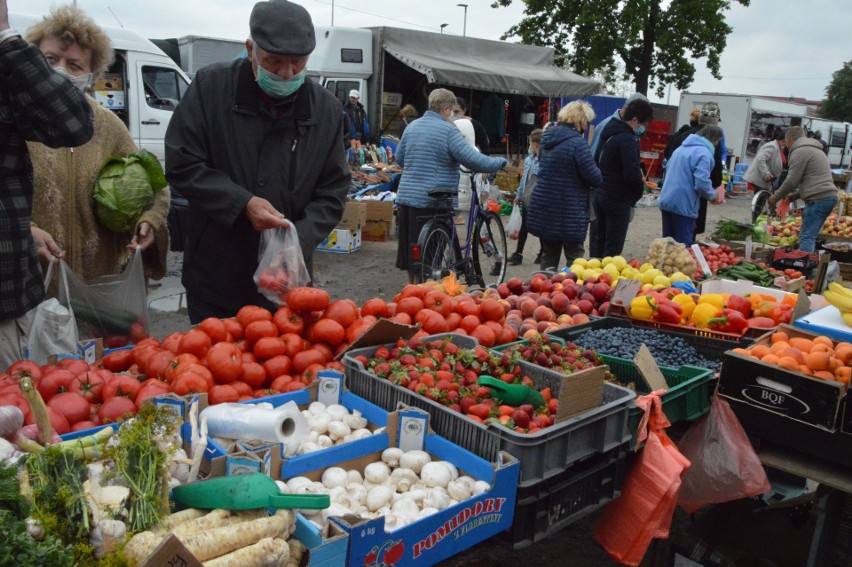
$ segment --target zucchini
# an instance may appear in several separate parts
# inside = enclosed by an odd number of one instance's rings
[[[70,303],[79,329],[81,326],[87,326],[102,331],[101,335],[129,335],[133,324],[137,322],[138,318],[137,315],[122,309],[112,309],[94,308],[90,304],[71,299]]]

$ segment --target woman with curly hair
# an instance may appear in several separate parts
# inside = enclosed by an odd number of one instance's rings
[[[103,165],[109,158],[128,155],[138,150],[121,118],[87,96],[95,117],[95,134],[89,142],[77,148],[51,148],[39,143],[28,143],[34,171],[34,198],[32,220],[32,233],[40,259],[47,261],[53,256],[63,258],[77,274],[86,280],[120,272],[137,245],[142,249],[148,278],[160,279],[165,273],[168,236],[166,221],[170,199],[168,190],[157,192],[149,209],[141,215],[132,234],[115,233],[101,225],[95,216],[94,187]],[[65,76],[84,93],[88,93],[115,58],[109,37],[77,6],[65,5],[51,10],[50,14],[28,30],[25,39],[38,47],[55,71]]]

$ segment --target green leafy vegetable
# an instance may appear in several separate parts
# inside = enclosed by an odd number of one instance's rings
[[[716,228],[710,237],[719,240],[735,240],[740,241],[744,240],[751,235],[753,239],[758,240],[761,236],[759,231],[757,231],[753,225],[736,221],[729,219],[722,219],[717,222]]]
[[[26,524],[9,511],[0,509],[0,565],[13,565],[17,567],[69,567],[75,563],[71,548],[63,544],[58,538],[48,535],[42,541],[35,541],[27,532]]]
[[[108,160],[102,169],[94,190],[95,210],[96,216],[102,225],[113,232],[122,233],[132,232],[139,218],[151,205],[154,194],[166,186],[165,176],[157,158],[146,150],[141,150],[125,158],[115,157]]]

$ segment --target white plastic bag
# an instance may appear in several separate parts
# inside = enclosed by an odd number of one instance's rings
[[[522,224],[522,216],[520,206],[521,205],[515,204],[510,215],[506,230],[508,238],[514,240],[518,240]]]
[[[147,294],[141,249],[138,248],[121,274],[103,276],[87,283],[77,277],[65,262],[60,263],[63,278],[67,278],[67,296],[63,296],[63,291],[60,287],[59,299],[61,303],[64,299],[74,312],[79,340],[102,338],[106,348],[114,348],[137,342],[147,336]]]
[[[64,306],[57,298],[50,298],[42,302],[36,308],[28,335],[28,358],[41,365],[46,364],[50,356],[62,354],[76,354],[77,350],[78,334],[73,312],[67,302]],[[49,264],[45,281],[45,289],[49,287],[57,260],[53,257]],[[68,284],[64,273],[59,273],[59,291],[67,291]]]
[[[268,229],[261,234],[259,253],[259,264],[254,276],[254,280],[258,287],[259,292],[270,301],[279,306],[284,305],[287,292],[292,288],[308,285],[311,280],[306,266],[295,226],[289,221],[284,222],[288,225],[284,228]]]

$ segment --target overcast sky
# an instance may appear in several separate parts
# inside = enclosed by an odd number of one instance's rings
[[[702,62],[696,61],[696,80],[688,90],[799,97],[820,100],[833,73],[852,57],[852,2],[848,0],[753,0],[747,9],[734,1],[726,19],[733,29],[721,61],[722,80],[715,80]],[[248,34],[248,20],[253,0],[241,0],[78,0],[77,4],[103,25],[122,25],[149,38],[179,37],[185,35],[202,35],[232,39],[244,39]],[[463,9],[456,0],[301,0],[317,25],[331,25],[334,3],[334,25],[360,27],[383,25],[439,32],[441,24],[446,23],[445,32],[462,36],[465,21]],[[491,0],[464,0],[467,4],[467,36],[495,39],[523,17],[524,2],[516,0],[510,8],[491,9]],[[52,0],[8,0],[10,11],[41,15],[59,2]],[[671,89],[670,104],[678,104],[679,92]]]

